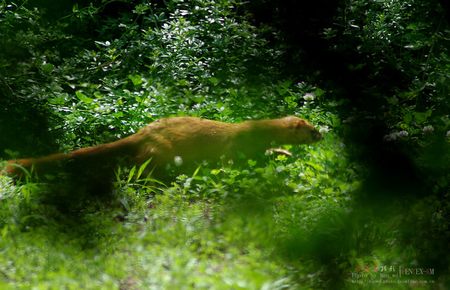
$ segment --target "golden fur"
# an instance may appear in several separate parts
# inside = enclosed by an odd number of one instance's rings
[[[151,158],[153,167],[160,167],[172,163],[176,160],[186,165],[203,160],[217,160],[222,156],[233,158],[239,153],[251,157],[262,153],[275,145],[288,144],[307,144],[315,142],[321,139],[321,135],[311,124],[304,120],[293,116],[277,119],[246,121],[239,123],[227,123],[192,117],[180,117],[164,118],[151,123],[136,133],[132,135],[117,141],[96,146],[78,149],[68,153],[59,153],[37,158],[20,159],[8,161],[5,171],[8,175],[20,175],[22,171],[21,167],[28,169],[33,167],[38,173],[61,161],[84,161],[116,165],[118,159],[122,159],[132,164],[141,164]]]

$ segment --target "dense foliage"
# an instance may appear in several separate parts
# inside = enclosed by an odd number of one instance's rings
[[[449,29],[443,8],[436,1],[352,0],[331,4],[325,1],[309,4],[260,0],[249,3],[231,0],[109,1],[57,1],[7,1],[0,2],[0,156],[5,160],[21,156],[35,156],[112,141],[131,134],[148,123],[162,117],[187,115],[232,122],[289,115],[299,115],[317,125],[326,137],[319,144],[286,147],[294,156],[269,155],[237,165],[225,160],[217,164],[200,163],[196,171],[180,175],[169,173],[170,179],[162,182],[143,175],[144,167],[118,168],[110,195],[98,196],[75,181],[28,178],[14,182],[10,177],[0,176],[0,285],[1,289],[324,289],[424,289],[445,288],[449,283],[449,212],[450,148],[449,90],[450,82]]]

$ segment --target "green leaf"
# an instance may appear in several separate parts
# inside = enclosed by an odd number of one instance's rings
[[[194,172],[192,176],[193,179],[196,175],[197,175],[200,170],[201,166],[198,166]]]
[[[254,160],[249,159],[248,161],[248,165],[251,167],[257,166],[255,165],[258,163]]]
[[[219,169],[212,169],[211,172],[212,175],[217,175],[222,171]]]
[[[219,81],[220,80],[214,77],[210,77],[212,78],[209,78],[209,82],[214,86],[218,85]]]
[[[415,121],[419,124],[421,124],[427,121],[427,119],[431,116],[432,112],[433,111],[429,110],[425,112],[416,112],[414,113],[414,117]]]
[[[83,93],[80,91],[76,91],[76,93],[75,93],[78,99],[83,102],[89,104],[93,102],[93,99],[88,97]]]
[[[95,98],[99,99],[102,98],[103,98],[103,94],[101,92],[97,91],[95,91],[94,94]]]
[[[53,98],[49,98],[48,100],[49,104],[56,105],[64,105],[66,101],[66,99],[68,95],[66,94],[62,94]]]
[[[147,167],[150,162],[151,162],[151,158],[149,159],[140,166],[137,174],[136,178],[140,178],[140,177],[144,171]]]
[[[411,113],[409,111],[408,113],[404,115],[403,120],[406,124],[410,124],[412,120],[413,117]]]
[[[50,63],[46,63],[42,65],[41,68],[43,72],[47,74],[51,73],[54,69],[54,65]]]
[[[325,91],[319,88],[318,88],[314,90],[314,94],[316,97],[320,97],[324,95],[325,93]]]
[[[136,170],[136,166],[133,166],[130,171],[128,175],[127,182],[127,183],[131,183],[130,182],[134,176]]]
[[[138,86],[142,84],[143,82],[143,80],[141,76],[136,74],[132,74],[134,75],[128,75],[128,77],[132,82],[134,86]]]

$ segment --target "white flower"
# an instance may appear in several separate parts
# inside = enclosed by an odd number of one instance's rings
[[[313,101],[315,99],[315,95],[312,93],[306,93],[303,97],[304,100],[307,101]]]
[[[409,133],[407,131],[403,130],[398,132],[393,132],[385,136],[384,135],[384,140],[387,141],[393,141],[398,139],[401,138],[409,136]]]
[[[401,137],[407,137],[409,134],[407,131],[403,130],[399,132],[398,131],[398,136]]]
[[[446,132],[446,137],[449,138],[450,138],[450,130]]]
[[[181,156],[175,156],[174,158],[174,162],[177,167],[181,166],[183,164],[183,160]]]
[[[330,130],[331,129],[327,126],[321,126],[319,129],[319,133],[324,134],[328,133]]]
[[[434,131],[434,127],[431,125],[427,125],[429,126],[426,126],[422,129],[423,133],[432,133]]]

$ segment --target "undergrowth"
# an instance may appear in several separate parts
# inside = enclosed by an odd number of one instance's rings
[[[363,88],[366,96],[375,96],[376,102],[352,106],[365,101],[340,98],[341,88],[333,88],[336,83],[319,81],[320,71],[294,76],[286,75],[284,60],[290,48],[281,32],[273,26],[256,23],[246,3],[240,1],[176,0],[159,2],[139,1],[95,1],[85,6],[78,4],[62,12],[25,1],[3,1],[0,5],[0,103],[1,155],[3,159],[40,155],[103,143],[130,135],[146,124],[162,117],[189,115],[229,122],[294,115],[310,120],[323,133],[324,139],[315,145],[284,146],[293,156],[267,155],[240,163],[223,160],[217,163],[199,162],[195,171],[178,174],[168,173],[169,179],[162,181],[146,175],[148,163],[130,168],[118,167],[107,196],[98,196],[75,182],[65,183],[58,178],[37,179],[31,174],[21,181],[0,175],[0,289],[381,289],[408,289],[413,286],[423,290],[445,285],[448,229],[448,119],[446,112],[448,53],[444,43],[447,30],[422,16],[440,12],[416,1],[347,1],[336,11],[336,26],[324,29],[322,37],[331,43],[331,50],[358,56],[346,67],[355,74],[366,76],[365,82],[351,84]],[[370,135],[370,129],[357,131],[357,124],[375,123],[384,120],[388,132],[375,144],[404,148],[430,191],[420,196],[404,194],[401,188],[386,190],[387,181],[374,179],[371,167],[355,158],[364,146],[346,137],[356,133]],[[393,282],[380,281],[381,274],[394,275],[400,267],[434,272],[417,276],[414,283],[404,277]],[[414,58],[426,52],[428,58]],[[369,86],[371,80],[383,85]]]

